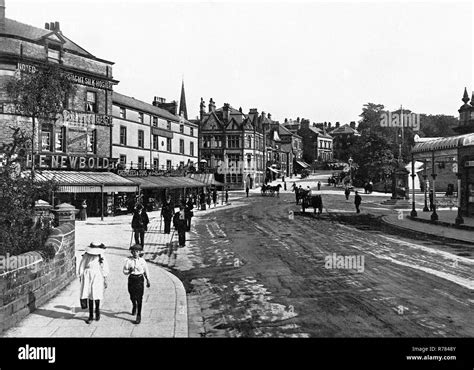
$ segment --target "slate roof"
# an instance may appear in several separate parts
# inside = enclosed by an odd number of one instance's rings
[[[113,90],[113,97],[112,99],[114,104],[131,108],[144,112],[158,116],[165,119],[169,119],[175,121],[179,121],[180,117],[177,116],[164,109],[156,107],[151,104],[142,101],[119,93]]]
[[[344,125],[339,127],[339,128],[334,129],[331,133],[332,135],[345,134],[358,134],[358,131],[352,128],[347,124]]]
[[[64,40],[65,42],[63,46],[64,49],[69,50],[75,52],[84,56],[96,58],[93,55],[63,35],[61,31],[56,31],[40,28],[6,18],[5,19],[5,29],[3,33],[6,34],[23,38],[33,41],[40,41],[41,39],[49,34],[57,32]]]

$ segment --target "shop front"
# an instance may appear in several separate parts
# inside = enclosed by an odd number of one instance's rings
[[[458,215],[456,219],[456,223],[463,223],[462,217],[474,217],[474,133],[443,138],[416,143],[412,150],[413,160],[420,161],[425,163],[425,168],[429,166],[430,170],[424,177],[430,180],[429,187],[433,192],[434,202],[435,206],[445,203],[443,198],[438,200],[435,193],[446,190],[437,188],[437,179],[439,170],[449,165],[452,170],[455,183],[451,188],[453,191],[452,202],[458,206]],[[432,219],[436,220],[436,206],[435,209]]]

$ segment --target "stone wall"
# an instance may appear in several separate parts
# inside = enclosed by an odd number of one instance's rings
[[[45,245],[52,246],[56,252],[54,258],[47,260],[38,252],[30,252],[17,256],[2,256],[2,263],[0,267],[0,333],[5,330],[15,325],[22,319],[53,297],[63,289],[75,278],[76,270],[75,245],[75,228],[74,223],[65,223],[53,229]]]

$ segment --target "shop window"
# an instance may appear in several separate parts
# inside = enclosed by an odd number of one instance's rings
[[[144,169],[145,167],[145,161],[144,157],[138,157],[138,169]]]
[[[167,170],[171,170],[172,168],[172,162],[171,160],[167,160],[167,164],[166,166]]]
[[[144,131],[142,130],[138,130],[138,147],[143,148],[144,148]]]
[[[55,133],[55,151],[58,152],[65,152],[65,127],[61,127],[57,129]]]
[[[96,113],[98,112],[97,105],[97,96],[96,92],[91,91],[87,91],[86,96],[86,110],[87,112]]]
[[[127,128],[124,126],[120,126],[120,145],[127,145]]]

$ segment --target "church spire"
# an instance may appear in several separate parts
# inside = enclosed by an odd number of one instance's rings
[[[187,112],[185,95],[184,84],[184,78],[182,81],[182,87],[180,101],[179,110],[179,114],[183,116],[186,120],[188,119]]]

